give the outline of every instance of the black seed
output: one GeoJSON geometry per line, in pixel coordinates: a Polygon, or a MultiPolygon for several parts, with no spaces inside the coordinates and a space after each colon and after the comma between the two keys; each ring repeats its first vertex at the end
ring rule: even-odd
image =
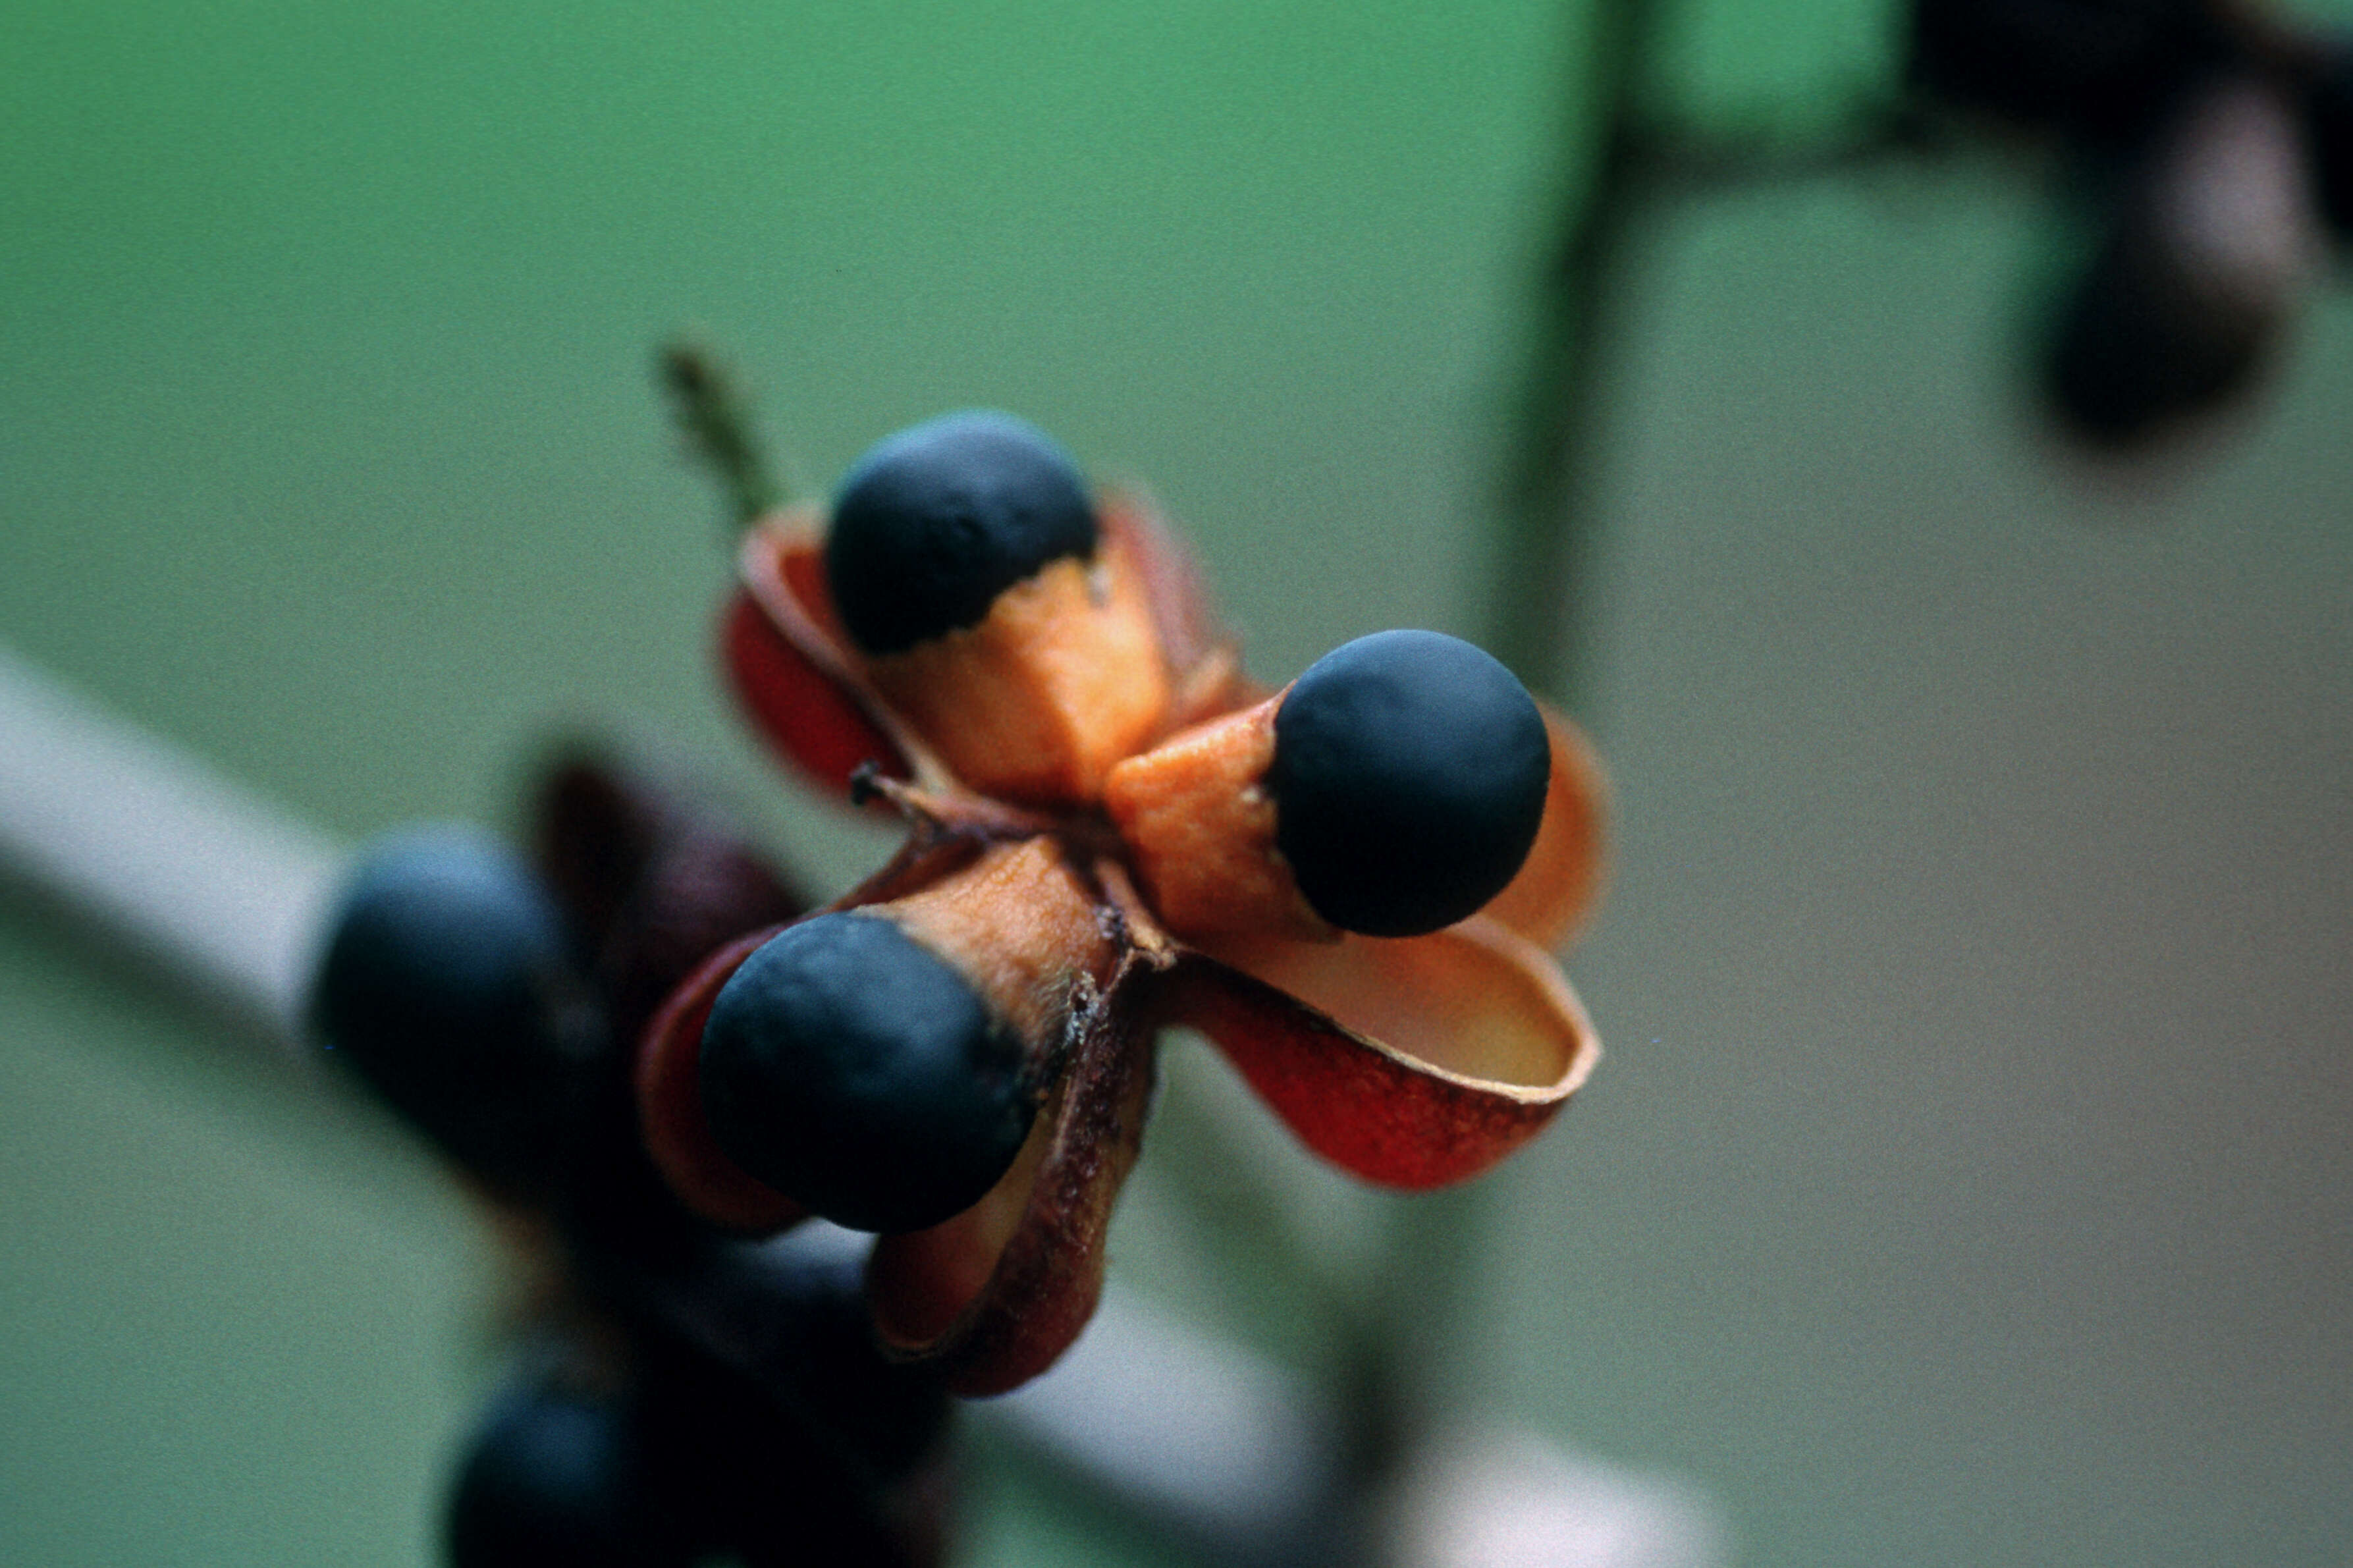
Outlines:
{"type": "Polygon", "coordinates": [[[654,1476],[653,1459],[628,1401],[529,1386],[511,1390],[494,1404],[457,1479],[446,1521],[447,1559],[452,1568],[682,1568],[696,1554],[669,1516],[654,1476]]]}
{"type": "Polygon", "coordinates": [[[581,1068],[598,1046],[595,1010],[569,952],[553,900],[519,859],[494,840],[467,828],[443,827],[412,831],[389,839],[365,855],[348,887],[311,998],[311,1017],[332,1053],[392,1106],[454,1155],[494,1180],[532,1180],[543,1174],[568,1132],[581,1068]]]}
{"type": "Polygon", "coordinates": [[[999,413],[965,410],[901,431],[878,444],[853,466],[836,500],[825,562],[835,603],[852,638],[869,654],[890,654],[980,621],[1000,594],[1059,558],[1092,555],[1099,534],[1095,515],[1078,471],[1059,447],[1028,423],[999,413]]]}
{"type": "Polygon", "coordinates": [[[1267,782],[1277,804],[1277,841],[1308,901],[1324,919],[1346,931],[1400,937],[1436,930],[1473,913],[1504,887],[1525,861],[1542,818],[1550,767],[1547,732],[1535,703],[1505,667],[1475,647],[1442,634],[1400,629],[1357,639],[1316,661],[1290,689],[1275,717],[1276,756],[1267,782]]]}
{"type": "Polygon", "coordinates": [[[1008,1168],[1029,1131],[1036,1108],[1023,1074],[1021,1047],[956,970],[879,915],[823,915],[787,929],[744,961],[716,997],[702,1042],[700,1085],[711,1131],[723,1151],[744,1169],[827,1218],[854,1229],[887,1232],[918,1229],[942,1221],[976,1203],[1008,1168]]]}
{"type": "Polygon", "coordinates": [[[2313,224],[2300,125],[2266,88],[2242,83],[2217,86],[2189,103],[2179,121],[2122,177],[2101,216],[2105,230],[2099,248],[2054,315],[2043,371],[2048,393],[2073,435],[2092,444],[2118,449],[2149,440],[2236,399],[2255,383],[2301,295],[2313,224]]]}
{"type": "Polygon", "coordinates": [[[1913,0],[1909,69],[1914,81],[1960,105],[2010,118],[2026,125],[2103,142],[2129,138],[2156,118],[2183,85],[2224,51],[2204,0],[1913,0]]]}

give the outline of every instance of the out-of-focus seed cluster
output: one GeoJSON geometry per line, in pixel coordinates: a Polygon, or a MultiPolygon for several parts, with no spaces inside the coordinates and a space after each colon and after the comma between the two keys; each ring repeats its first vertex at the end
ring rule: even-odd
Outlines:
{"type": "Polygon", "coordinates": [[[445,1556],[453,1568],[681,1568],[718,1553],[754,1568],[812,1561],[922,1568],[941,1552],[946,1396],[934,1375],[887,1363],[873,1344],[862,1296],[862,1247],[821,1228],[756,1244],[719,1236],[673,1200],[645,1158],[629,1086],[634,1042],[654,1004],[716,942],[749,926],[791,918],[807,903],[712,817],[624,771],[580,757],[554,769],[538,803],[536,865],[473,829],[412,830],[376,846],[352,876],[313,990],[312,1019],[331,1056],[447,1155],[523,1251],[532,1285],[517,1364],[453,1471],[445,1521],[445,1556]]]}
{"type": "Polygon", "coordinates": [[[2140,446],[2228,405],[2252,389],[2275,357],[2327,254],[2353,233],[2353,46],[2240,0],[1914,0],[1908,57],[1910,82],[1926,98],[2054,143],[2065,157],[2073,205],[2092,236],[2084,255],[2057,297],[2044,334],[2040,382],[2066,426],[2085,443],[2116,449],[2140,446]]]}

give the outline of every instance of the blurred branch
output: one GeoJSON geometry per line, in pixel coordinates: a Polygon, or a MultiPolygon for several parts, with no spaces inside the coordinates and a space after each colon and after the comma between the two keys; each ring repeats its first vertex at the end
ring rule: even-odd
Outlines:
{"type": "Polygon", "coordinates": [[[1583,100],[1596,105],[1598,152],[1589,166],[1570,175],[1551,261],[1539,281],[1535,321],[1520,383],[1491,568],[1487,631],[1490,648],[1535,689],[1577,713],[1589,705],[1599,525],[1594,511],[1595,464],[1608,388],[1619,381],[1630,312],[1631,268],[1645,226],[1668,199],[1845,174],[1889,158],[1938,151],[1944,141],[1935,124],[1898,99],[1867,99],[1828,125],[1792,136],[1767,122],[1711,128],[1643,111],[1641,99],[1660,22],[1656,0],[1624,0],[1602,9],[1581,79],[1583,100]]]}
{"type": "MultiPolygon", "coordinates": [[[[1663,24],[1661,0],[1604,0],[1578,63],[1574,99],[1591,107],[1593,158],[1567,174],[1550,260],[1538,283],[1535,321],[1520,383],[1490,571],[1487,646],[1533,688],[1576,713],[1590,706],[1600,528],[1594,502],[1600,439],[1611,394],[1621,385],[1636,269],[1646,227],[1670,199],[1842,174],[1892,157],[1938,147],[1936,131],[1900,100],[1867,99],[1832,122],[1792,136],[1770,124],[1694,126],[1644,108],[1663,24]]],[[[1492,1234],[1494,1199],[1484,1184],[1401,1199],[1390,1247],[1394,1300],[1412,1304],[1390,1323],[1373,1376],[1406,1420],[1418,1404],[1407,1384],[1425,1382],[1465,1326],[1473,1266],[1492,1234]]]]}
{"type": "Polygon", "coordinates": [[[1685,124],[1668,120],[1630,122],[1624,130],[1648,195],[1654,199],[1677,195],[1704,195],[1773,184],[1789,184],[1848,174],[1897,157],[1931,155],[1951,150],[1945,125],[1902,99],[1862,100],[1835,121],[1792,136],[1767,121],[1725,126],[1685,124]]]}
{"type": "MultiPolygon", "coordinates": [[[[1536,321],[1521,383],[1511,456],[1490,565],[1486,646],[1534,689],[1574,712],[1587,706],[1595,538],[1591,473],[1606,392],[1620,369],[1628,280],[1663,139],[1642,118],[1641,100],[1663,22],[1661,0],[1606,0],[1593,13],[1593,31],[1578,56],[1573,100],[1589,105],[1598,153],[1589,165],[1567,175],[1552,259],[1539,284],[1536,321]]],[[[1430,1395],[1467,1314],[1476,1257],[1492,1232],[1493,1190],[1482,1184],[1400,1198],[1388,1240],[1386,1275],[1402,1309],[1393,1313],[1366,1373],[1391,1424],[1425,1424],[1437,1402],[1430,1395]]]]}
{"type": "Polygon", "coordinates": [[[289,1058],[295,1056],[311,974],[345,858],[339,846],[174,746],[117,720],[28,663],[0,647],[0,868],[54,894],[67,908],[88,915],[204,995],[224,1003],[289,1058]]]}
{"type": "Polygon", "coordinates": [[[1599,422],[1600,393],[1614,369],[1623,311],[1609,308],[1619,298],[1644,188],[1643,137],[1636,132],[1639,97],[1661,23],[1659,0],[1621,0],[1599,7],[1582,65],[1579,99],[1593,106],[1599,151],[1589,168],[1570,174],[1551,262],[1539,285],[1538,315],[1518,399],[1514,437],[1491,566],[1487,630],[1490,648],[1537,691],[1553,696],[1573,710],[1583,706],[1591,569],[1590,457],[1599,422]]]}

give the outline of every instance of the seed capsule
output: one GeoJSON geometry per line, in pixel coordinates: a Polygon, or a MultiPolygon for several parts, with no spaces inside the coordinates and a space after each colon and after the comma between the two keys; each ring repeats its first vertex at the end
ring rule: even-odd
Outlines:
{"type": "Polygon", "coordinates": [[[1500,892],[1525,861],[1542,821],[1552,764],[1549,737],[1535,702],[1501,663],[1462,640],[1426,631],[1391,631],[1355,641],[1320,660],[1278,698],[1179,735],[1113,771],[1105,801],[1166,922],[1182,935],[1261,933],[1311,939],[1344,930],[1379,937],[1422,934],[1467,917],[1500,892]]]}
{"type": "Polygon", "coordinates": [[[964,782],[985,792],[1055,805],[1092,801],[1110,765],[1147,742],[1159,728],[1169,701],[1167,664],[1136,564],[1119,538],[1107,534],[1071,460],[1034,427],[1003,414],[967,412],[946,416],[887,438],[854,466],[839,496],[825,548],[826,585],[866,679],[964,782]]]}
{"type": "Polygon", "coordinates": [[[877,913],[849,912],[820,916],[786,929],[747,959],[719,992],[702,1036],[700,1069],[702,1101],[712,1137],[747,1173],[823,1216],[852,1228],[890,1232],[919,1229],[945,1219],[976,1203],[1009,1168],[1029,1130],[1037,1106],[1023,1070],[1022,1043],[955,967],[877,913]]]}
{"type": "Polygon", "coordinates": [[[349,887],[311,996],[313,1023],[332,1050],[393,1107],[461,1161],[494,1180],[529,1182],[543,1174],[569,1131],[577,1071],[599,1046],[597,1021],[549,895],[522,864],[499,843],[470,829],[443,827],[412,832],[386,841],[364,858],[349,887]]]}

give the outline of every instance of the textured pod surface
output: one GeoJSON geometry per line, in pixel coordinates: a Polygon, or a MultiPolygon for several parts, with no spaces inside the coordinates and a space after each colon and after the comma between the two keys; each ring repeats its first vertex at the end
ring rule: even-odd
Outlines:
{"type": "Polygon", "coordinates": [[[1092,563],[1060,559],[1002,593],[980,623],[897,654],[866,659],[864,674],[895,713],[921,734],[957,778],[983,794],[1053,807],[1082,806],[1095,801],[1111,767],[1164,731],[1169,706],[1170,675],[1133,557],[1115,535],[1092,563]]]}
{"type": "Polygon", "coordinates": [[[1024,421],[993,411],[965,411],[942,416],[886,437],[854,464],[837,496],[824,558],[831,594],[854,644],[871,655],[891,654],[978,622],[1003,592],[1055,560],[1092,555],[1097,541],[1097,517],[1074,464],[1055,443],[1024,421]]]}
{"type": "MultiPolygon", "coordinates": [[[[967,782],[944,762],[931,726],[955,733],[975,726],[971,691],[919,691],[911,672],[938,659],[943,648],[918,649],[892,689],[925,700],[922,715],[901,712],[876,685],[873,664],[852,645],[826,584],[819,514],[806,510],[779,514],[747,532],[739,557],[740,589],[723,628],[723,653],[740,698],[773,746],[810,776],[839,792],[860,763],[872,760],[886,776],[908,778],[932,787],[967,782]]],[[[1219,626],[1186,554],[1143,501],[1113,495],[1102,506],[1100,566],[1113,597],[1121,601],[1112,640],[1130,667],[1118,682],[1113,749],[1149,742],[1155,731],[1214,715],[1262,696],[1240,675],[1232,645],[1219,626]],[[1137,632],[1158,647],[1150,659],[1155,672],[1140,691],[1134,681],[1137,632]]],[[[1061,661],[1080,696],[1103,685],[1105,672],[1092,668],[1092,651],[1061,661]]],[[[967,751],[991,754],[1006,743],[1004,728],[984,723],[967,751]]],[[[1081,772],[1101,772],[1113,758],[1099,740],[1071,749],[1093,759],[1081,772]]],[[[1017,771],[1036,769],[1034,760],[1016,755],[1017,771]]]]}
{"type": "Polygon", "coordinates": [[[1290,866],[1276,849],[1277,807],[1264,783],[1274,758],[1274,698],[1180,731],[1149,752],[1124,761],[1107,779],[1104,802],[1158,920],[1182,937],[1255,932],[1303,939],[1330,939],[1336,929],[1306,901],[1290,866]]]}
{"type": "Polygon", "coordinates": [[[1384,936],[1422,934],[1469,916],[1504,889],[1524,865],[1543,817],[1552,768],[1549,739],[1541,713],[1517,679],[1490,655],[1459,639],[1427,631],[1390,631],[1355,640],[1315,662],[1283,695],[1274,719],[1274,755],[1265,785],[1275,800],[1278,845],[1314,911],[1343,930],[1384,936]]]}
{"type": "Polygon", "coordinates": [[[1008,1391],[1048,1369],[1084,1328],[1100,1293],[1105,1259],[1103,1245],[1115,1196],[1138,1155],[1153,1077],[1154,1037],[1159,1019],[1151,973],[1136,965],[1114,979],[1097,1005],[1075,1022],[1072,1058],[1028,1146],[1005,1181],[975,1208],[931,1229],[881,1238],[870,1267],[869,1291],[885,1344],[902,1357],[936,1367],[953,1393],[976,1397],[1008,1391]]]}

